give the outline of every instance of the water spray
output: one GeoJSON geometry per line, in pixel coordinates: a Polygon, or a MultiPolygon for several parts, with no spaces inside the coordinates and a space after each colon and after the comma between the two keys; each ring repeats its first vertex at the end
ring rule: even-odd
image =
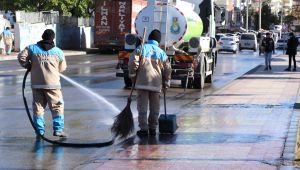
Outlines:
{"type": "MultiPolygon", "coordinates": [[[[32,126],[36,133],[39,137],[47,142],[57,145],[68,147],[103,147],[108,146],[113,144],[115,139],[114,137],[110,140],[105,142],[97,143],[71,143],[55,140],[48,139],[48,138],[40,134],[34,124],[27,102],[25,95],[25,90],[26,80],[28,75],[30,71],[30,69],[28,69],[25,74],[23,79],[22,90],[23,99],[27,115],[30,122],[32,126]]],[[[118,109],[113,105],[108,102],[104,99],[100,98],[102,101],[106,101],[106,104],[110,105],[115,111],[118,111],[118,109]]],[[[86,89],[84,90],[89,90],[89,93],[94,95],[93,96],[98,98],[101,97],[95,94],[95,93],[88,89],[86,89]]],[[[62,75],[64,79],[70,79],[67,77],[62,75]]],[[[77,87],[81,87],[82,86],[77,83],[79,86],[77,87]]]]}

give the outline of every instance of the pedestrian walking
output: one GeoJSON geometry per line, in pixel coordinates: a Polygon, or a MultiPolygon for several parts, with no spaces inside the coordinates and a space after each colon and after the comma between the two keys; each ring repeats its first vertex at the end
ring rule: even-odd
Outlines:
{"type": "Polygon", "coordinates": [[[158,119],[160,108],[160,96],[161,90],[165,90],[170,86],[171,68],[168,58],[166,54],[159,46],[161,39],[161,34],[159,30],[153,30],[149,35],[147,43],[143,45],[143,48],[140,46],[136,49],[130,57],[129,64],[129,75],[132,79],[132,82],[136,82],[135,87],[137,91],[137,99],[138,121],[140,129],[136,132],[138,136],[156,135],[156,131],[158,124],[158,119]],[[149,111],[150,109],[149,117],[147,116],[148,104],[149,102],[149,111]]]}
{"type": "Polygon", "coordinates": [[[294,35],[295,34],[291,32],[290,34],[289,32],[289,38],[287,44],[287,49],[286,53],[289,57],[289,64],[288,68],[285,69],[285,71],[291,71],[291,63],[292,61],[290,60],[293,60],[294,66],[293,71],[296,71],[296,61],[295,57],[297,53],[297,46],[299,45],[299,41],[298,40],[294,35]]]}
{"type": "Polygon", "coordinates": [[[3,39],[5,46],[5,51],[7,55],[11,54],[13,44],[14,38],[14,36],[12,32],[11,32],[9,27],[5,27],[7,28],[2,32],[0,40],[3,39]]]}
{"type": "Polygon", "coordinates": [[[19,53],[18,58],[20,65],[28,69],[31,69],[31,84],[33,96],[33,117],[34,123],[38,131],[42,135],[44,135],[45,131],[44,111],[47,103],[52,114],[53,126],[53,136],[63,137],[67,136],[64,130],[64,103],[62,94],[61,90],[60,77],[60,72],[63,72],[67,67],[65,58],[62,50],[55,46],[54,42],[55,34],[53,30],[49,29],[44,31],[42,36],[42,40],[34,44],[27,46],[24,50],[19,53]]]}
{"type": "Polygon", "coordinates": [[[5,47],[1,34],[0,37],[0,54],[4,54],[5,47]]]}
{"type": "Polygon", "coordinates": [[[265,70],[270,70],[272,69],[271,64],[272,52],[275,53],[274,42],[275,41],[271,38],[271,34],[268,32],[267,34],[266,32],[266,37],[263,39],[262,44],[263,49],[265,57],[265,69],[263,70],[267,71],[265,70]]]}

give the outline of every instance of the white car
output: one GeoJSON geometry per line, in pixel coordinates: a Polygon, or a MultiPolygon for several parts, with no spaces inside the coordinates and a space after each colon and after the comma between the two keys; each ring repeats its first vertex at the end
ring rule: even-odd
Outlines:
{"type": "Polygon", "coordinates": [[[242,33],[240,39],[239,45],[239,49],[240,51],[244,49],[248,49],[250,50],[257,51],[257,45],[258,47],[257,39],[256,35],[253,33],[242,33]]]}
{"type": "Polygon", "coordinates": [[[226,33],[228,34],[224,34],[228,37],[233,37],[236,42],[238,43],[239,41],[239,36],[235,35],[237,34],[230,33],[226,33]]]}
{"type": "Polygon", "coordinates": [[[219,33],[215,35],[216,40],[219,41],[221,37],[225,37],[227,35],[220,33],[219,33]]]}
{"type": "Polygon", "coordinates": [[[221,37],[219,41],[218,42],[217,48],[219,52],[222,51],[229,51],[235,53],[237,52],[238,46],[235,40],[234,41],[234,37],[221,37]]]}
{"type": "Polygon", "coordinates": [[[279,39],[276,44],[276,49],[286,49],[287,47],[287,40],[285,39],[279,39]]]}

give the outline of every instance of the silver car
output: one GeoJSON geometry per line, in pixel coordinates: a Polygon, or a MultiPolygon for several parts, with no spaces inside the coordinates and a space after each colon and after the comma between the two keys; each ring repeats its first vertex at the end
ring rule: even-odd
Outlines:
{"type": "Polygon", "coordinates": [[[279,39],[276,44],[276,49],[286,49],[287,47],[287,40],[285,39],[279,39]]]}
{"type": "Polygon", "coordinates": [[[218,44],[217,47],[219,52],[222,51],[229,51],[235,53],[237,52],[238,46],[234,38],[235,37],[221,37],[219,41],[218,40],[218,44]]]}

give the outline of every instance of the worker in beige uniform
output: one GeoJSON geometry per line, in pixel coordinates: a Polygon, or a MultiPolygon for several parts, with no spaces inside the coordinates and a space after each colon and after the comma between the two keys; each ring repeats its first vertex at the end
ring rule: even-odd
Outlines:
{"type": "Polygon", "coordinates": [[[67,136],[64,130],[64,103],[62,94],[61,90],[60,77],[60,73],[66,69],[66,61],[62,50],[55,46],[54,42],[55,34],[53,30],[48,29],[43,32],[42,39],[43,39],[36,44],[30,45],[20,52],[18,56],[19,63],[24,67],[31,70],[31,84],[33,96],[33,110],[34,114],[33,117],[34,123],[38,131],[42,135],[44,135],[45,131],[44,109],[48,103],[48,105],[52,114],[53,126],[53,136],[63,137],[67,136]]]}
{"type": "Polygon", "coordinates": [[[14,36],[12,32],[11,32],[9,27],[6,27],[6,28],[0,36],[0,41],[2,38],[5,45],[5,51],[7,55],[11,54],[12,50],[13,43],[14,39],[14,36]]]}
{"type": "Polygon", "coordinates": [[[160,108],[160,94],[162,89],[165,90],[170,86],[171,68],[168,58],[166,54],[159,46],[161,39],[161,34],[159,30],[153,30],[149,35],[147,43],[142,46],[137,47],[130,57],[129,62],[129,75],[132,79],[132,83],[136,81],[135,88],[137,91],[137,99],[138,119],[140,130],[136,132],[138,136],[156,135],[156,131],[158,124],[158,119],[160,108]],[[149,117],[147,116],[148,104],[149,102],[149,111],[150,109],[149,117]]]}

